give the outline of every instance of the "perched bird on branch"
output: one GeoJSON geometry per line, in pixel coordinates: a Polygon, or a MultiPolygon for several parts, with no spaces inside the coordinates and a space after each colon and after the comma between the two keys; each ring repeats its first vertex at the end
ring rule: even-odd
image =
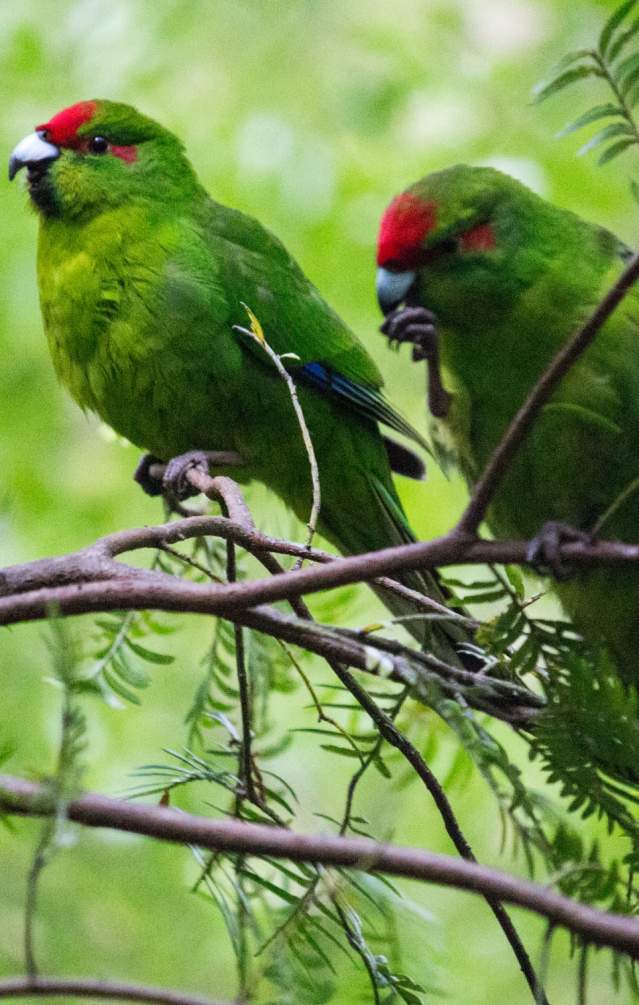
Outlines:
{"type": "MultiPolygon", "coordinates": [[[[302,521],[308,521],[312,503],[310,463],[285,381],[257,341],[233,330],[246,323],[245,302],[260,322],[269,345],[292,373],[315,451],[321,488],[320,530],[343,551],[357,554],[414,540],[391,478],[391,469],[416,477],[423,475],[423,464],[411,451],[380,434],[380,423],[424,445],[422,438],[383,398],[381,373],[351,331],[329,307],[280,242],[253,218],[214,202],[201,186],[177,137],[128,105],[92,99],[63,110],[19,143],[10,158],[9,177],[26,167],[29,193],[39,215],[38,283],[45,329],[56,372],[81,407],[94,411],[119,433],[151,454],[137,476],[151,493],[163,490],[150,479],[150,461],[188,455],[170,468],[173,491],[179,487],[185,466],[204,463],[195,451],[236,451],[245,463],[226,472],[243,483],[255,479],[277,494],[302,521]]],[[[467,635],[457,621],[430,627],[418,619],[406,625],[422,641],[429,639],[438,655],[450,660],[467,635]]],[[[442,602],[446,599],[434,574],[402,573],[401,582],[442,602]]],[[[394,613],[414,613],[414,607],[385,592],[381,597],[394,613]]]]}
{"type": "MultiPolygon", "coordinates": [[[[458,165],[423,178],[392,201],[383,217],[379,234],[377,286],[379,303],[386,317],[382,330],[392,341],[413,343],[415,358],[430,360],[429,405],[452,440],[461,469],[472,486],[529,391],[564,343],[584,322],[622,272],[631,252],[615,235],[543,200],[517,181],[493,169],[458,165]],[[438,377],[441,358],[445,383],[438,377]]],[[[532,538],[531,558],[560,575],[559,546],[564,541],[601,536],[639,542],[639,291],[632,289],[544,407],[497,490],[487,520],[495,534],[532,538]]],[[[625,678],[636,681],[639,674],[639,570],[602,568],[579,572],[557,584],[558,595],[578,630],[591,642],[605,642],[625,678]]]]}

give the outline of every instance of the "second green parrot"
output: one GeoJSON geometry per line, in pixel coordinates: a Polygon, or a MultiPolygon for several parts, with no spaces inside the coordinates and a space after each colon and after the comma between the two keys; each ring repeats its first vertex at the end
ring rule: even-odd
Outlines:
{"type": "MultiPolygon", "coordinates": [[[[458,165],[423,178],[392,201],[382,220],[378,248],[378,299],[387,319],[382,329],[392,338],[422,345],[436,340],[452,398],[440,408],[463,471],[471,486],[521,404],[561,346],[586,319],[622,271],[631,251],[612,233],[544,200],[513,179],[493,169],[458,165]]],[[[639,292],[635,287],[623,301],[544,408],[498,490],[487,518],[495,534],[534,539],[545,524],[561,537],[568,525],[580,532],[639,543],[639,292]]],[[[601,568],[580,572],[557,584],[558,595],[578,630],[593,643],[605,642],[624,678],[639,679],[639,570],[601,568]]]]}

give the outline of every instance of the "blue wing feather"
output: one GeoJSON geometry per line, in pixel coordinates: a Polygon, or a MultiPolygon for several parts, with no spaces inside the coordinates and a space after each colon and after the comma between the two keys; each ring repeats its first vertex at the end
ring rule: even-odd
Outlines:
{"type": "Polygon", "coordinates": [[[374,421],[379,422],[401,433],[416,442],[430,454],[432,450],[422,436],[394,409],[377,388],[355,382],[320,362],[311,362],[295,368],[295,372],[307,383],[328,393],[333,394],[347,404],[359,414],[374,421]]]}

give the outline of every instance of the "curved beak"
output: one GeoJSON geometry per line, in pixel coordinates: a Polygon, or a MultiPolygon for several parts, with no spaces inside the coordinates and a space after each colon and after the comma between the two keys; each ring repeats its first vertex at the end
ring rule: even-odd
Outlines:
{"type": "Polygon", "coordinates": [[[37,165],[43,165],[56,159],[60,154],[60,148],[44,139],[42,130],[31,134],[21,140],[12,152],[9,162],[8,174],[10,182],[23,167],[31,168],[37,165]]]}
{"type": "Polygon", "coordinates": [[[402,303],[416,279],[416,271],[393,272],[383,267],[379,267],[377,271],[376,284],[377,297],[380,308],[385,316],[402,303]]]}

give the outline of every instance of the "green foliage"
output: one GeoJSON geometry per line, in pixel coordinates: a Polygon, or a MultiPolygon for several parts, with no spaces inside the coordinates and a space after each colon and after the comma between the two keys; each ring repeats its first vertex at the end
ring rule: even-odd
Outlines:
{"type": "MultiPolygon", "coordinates": [[[[201,869],[193,891],[210,898],[221,914],[236,955],[241,985],[245,990],[271,986],[278,987],[278,1003],[292,1001],[327,1002],[332,999],[345,965],[355,1001],[394,1002],[421,1003],[420,984],[393,967],[388,958],[399,951],[390,935],[401,899],[391,884],[344,870],[331,870],[300,864],[291,866],[265,856],[251,858],[214,854],[207,857],[194,847],[193,854],[201,869]],[[336,948],[344,959],[334,960],[336,948]]],[[[283,744],[273,740],[268,707],[275,691],[272,674],[261,698],[262,714],[253,720],[253,754],[259,803],[248,802],[241,773],[228,770],[228,759],[237,760],[242,741],[233,720],[238,714],[239,693],[229,681],[234,653],[226,622],[216,622],[214,643],[207,656],[206,699],[197,701],[200,729],[190,734],[207,753],[167,751],[173,760],[168,764],[147,765],[134,773],[143,781],[129,793],[136,797],[161,795],[164,801],[176,790],[200,781],[218,787],[231,802],[220,811],[254,822],[288,824],[297,813],[297,798],[289,783],[264,767],[266,761],[282,752],[283,744]],[[220,712],[215,696],[221,682],[225,710],[220,712]]],[[[339,832],[367,833],[366,821],[352,813],[354,790],[369,767],[374,765],[385,780],[393,777],[380,753],[383,741],[375,731],[364,731],[358,706],[340,701],[321,701],[306,676],[302,677],[313,698],[312,707],[331,728],[290,728],[289,741],[295,731],[338,737],[340,744],[322,744],[320,748],[333,755],[351,756],[360,761],[349,788],[342,820],[333,821],[339,832]],[[327,709],[349,711],[349,727],[339,726],[327,709]]],[[[273,639],[257,639],[252,632],[249,647],[252,682],[257,680],[255,669],[268,666],[269,651],[276,664],[283,652],[273,639]]],[[[391,691],[383,697],[391,702],[387,712],[395,718],[408,695],[404,688],[394,700],[391,691]]],[[[219,806],[216,794],[204,799],[205,804],[219,806]]],[[[343,693],[344,689],[331,685],[332,692],[343,693]]],[[[253,686],[254,708],[258,688],[253,686]]]]}
{"type": "Polygon", "coordinates": [[[626,0],[610,16],[600,34],[597,48],[581,49],[566,56],[557,66],[555,75],[549,80],[538,84],[534,91],[535,100],[539,102],[588,77],[597,77],[604,80],[612,93],[613,101],[595,106],[579,116],[561,130],[558,136],[566,136],[596,122],[609,119],[619,119],[598,130],[578,151],[581,156],[600,147],[606,147],[597,159],[600,166],[607,164],[631,146],[639,145],[639,132],[633,111],[639,99],[639,50],[628,54],[628,47],[639,37],[639,16],[628,25],[629,16],[637,7],[637,0],[626,0]]]}
{"type": "Polygon", "coordinates": [[[54,681],[62,690],[62,701],[59,743],[54,775],[47,781],[55,800],[55,812],[41,823],[40,834],[27,875],[24,928],[25,967],[28,974],[36,975],[37,967],[34,940],[34,928],[39,884],[42,871],[46,868],[57,851],[67,843],[66,837],[70,829],[65,813],[65,804],[78,791],[83,767],[81,758],[86,746],[86,719],[77,701],[76,692],[77,680],[75,646],[65,623],[57,617],[51,617],[49,623],[49,645],[54,681]]]}

